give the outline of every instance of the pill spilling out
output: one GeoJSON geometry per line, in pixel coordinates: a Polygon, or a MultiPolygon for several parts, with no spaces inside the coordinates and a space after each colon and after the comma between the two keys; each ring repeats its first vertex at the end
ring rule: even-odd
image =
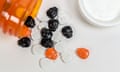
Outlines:
{"type": "Polygon", "coordinates": [[[42,38],[47,39],[51,39],[53,35],[53,34],[50,30],[46,28],[42,28],[40,32],[42,37],[42,38]]]}
{"type": "Polygon", "coordinates": [[[43,47],[48,48],[54,47],[54,43],[53,40],[49,39],[42,39],[40,43],[43,47]]]}
{"type": "Polygon", "coordinates": [[[76,53],[79,58],[83,59],[87,59],[89,56],[89,50],[85,48],[77,48],[76,53]]]}
{"type": "Polygon", "coordinates": [[[29,47],[31,45],[31,41],[30,38],[26,37],[24,37],[19,40],[18,41],[18,45],[24,48],[27,47],[29,47]]]}
{"type": "MultiPolygon", "coordinates": [[[[58,12],[59,11],[57,7],[52,7],[50,8],[46,11],[46,16],[50,17],[49,18],[48,22],[47,20],[46,22],[47,26],[41,28],[37,31],[39,35],[35,36],[32,36],[32,33],[31,35],[32,37],[36,37],[39,36],[39,38],[36,38],[39,40],[39,43],[36,45],[32,44],[33,46],[31,47],[38,49],[39,47],[42,51],[42,49],[46,50],[42,53],[44,53],[44,57],[42,58],[40,58],[40,67],[42,66],[41,63],[41,61],[43,58],[55,61],[55,59],[56,61],[59,55],[61,60],[64,63],[70,62],[73,59],[70,54],[69,55],[66,50],[66,52],[61,52],[63,51],[59,52],[57,49],[57,48],[54,37],[59,37],[59,35],[55,35],[56,32],[60,33],[62,37],[65,37],[66,39],[70,39],[70,41],[73,36],[73,34],[74,32],[72,27],[74,26],[66,25],[62,26],[62,27],[59,32],[59,28],[61,24],[61,23],[59,19],[58,12]]],[[[87,59],[89,56],[89,50],[86,48],[77,48],[76,52],[75,52],[78,57],[82,59],[87,59]]],[[[18,41],[18,45],[24,48],[27,47],[29,47],[31,45],[31,41],[35,41],[33,40],[29,37],[24,37],[19,40],[18,41]]],[[[25,20],[25,25],[30,28],[34,28],[36,24],[34,18],[33,18],[30,16],[29,15],[26,21],[25,20]]],[[[57,42],[58,44],[61,42],[57,42]]],[[[33,38],[33,39],[37,39],[35,38],[33,38]]],[[[62,40],[62,38],[59,39],[62,40]]],[[[41,23],[42,25],[42,20],[41,23]]],[[[32,50],[34,50],[33,48],[32,50]]],[[[35,53],[34,51],[33,53],[35,53]]]]}
{"type": "Polygon", "coordinates": [[[49,48],[47,49],[46,49],[45,53],[45,57],[51,60],[56,60],[58,58],[58,54],[56,50],[54,49],[56,48],[49,48]]]}
{"type": "Polygon", "coordinates": [[[52,7],[47,10],[47,15],[48,17],[53,19],[54,18],[58,15],[58,8],[56,7],[52,7]]]}
{"type": "Polygon", "coordinates": [[[55,32],[58,27],[59,23],[60,22],[56,19],[50,19],[48,22],[48,26],[51,31],[55,32]]]}
{"type": "Polygon", "coordinates": [[[71,38],[73,36],[73,32],[72,27],[68,26],[64,26],[66,27],[63,27],[61,33],[62,33],[64,37],[69,38],[71,38]]]}
{"type": "Polygon", "coordinates": [[[33,28],[34,28],[36,24],[35,25],[35,20],[31,17],[33,16],[28,16],[24,24],[25,25],[28,27],[33,28]]]}

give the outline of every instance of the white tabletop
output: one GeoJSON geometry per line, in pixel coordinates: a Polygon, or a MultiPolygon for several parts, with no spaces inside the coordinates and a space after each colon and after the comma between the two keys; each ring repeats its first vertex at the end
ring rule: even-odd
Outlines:
{"type": "MultiPolygon", "coordinates": [[[[46,10],[47,9],[52,6],[57,5],[57,3],[60,4],[60,5],[67,15],[68,17],[69,15],[69,20],[68,20],[72,25],[75,30],[74,38],[69,42],[68,43],[64,43],[63,46],[68,47],[66,52],[70,53],[72,54],[70,54],[73,59],[68,63],[65,64],[60,61],[62,60],[59,59],[54,62],[46,60],[42,60],[42,64],[44,64],[43,68],[45,69],[45,72],[120,72],[120,31],[120,25],[114,27],[108,28],[102,28],[93,26],[84,21],[80,15],[79,11],[78,2],[77,0],[58,0],[60,1],[54,0],[44,0],[41,8],[41,12],[40,14],[42,19],[44,20],[44,14],[46,10]],[[79,59],[76,55],[75,57],[75,49],[78,47],[85,47],[89,49],[90,53],[90,55],[88,59],[86,60],[79,59]]],[[[41,72],[41,70],[38,63],[40,58],[38,54],[37,56],[31,54],[30,48],[24,49],[17,46],[17,39],[8,35],[4,35],[1,31],[0,33],[0,72],[41,72]]]]}

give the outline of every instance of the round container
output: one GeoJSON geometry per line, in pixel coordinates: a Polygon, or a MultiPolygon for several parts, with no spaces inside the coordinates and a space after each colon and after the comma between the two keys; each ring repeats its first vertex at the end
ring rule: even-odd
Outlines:
{"type": "Polygon", "coordinates": [[[119,10],[120,12],[120,6],[119,2],[120,2],[119,0],[79,0],[78,4],[79,3],[80,12],[82,16],[84,19],[85,20],[89,23],[93,25],[107,27],[114,26],[120,24],[120,15],[119,10]]]}

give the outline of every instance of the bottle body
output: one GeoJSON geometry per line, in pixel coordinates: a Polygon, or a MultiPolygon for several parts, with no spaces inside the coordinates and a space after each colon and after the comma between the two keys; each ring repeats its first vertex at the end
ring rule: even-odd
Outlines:
{"type": "Polygon", "coordinates": [[[11,35],[15,35],[15,36],[20,38],[25,37],[26,37],[30,36],[31,32],[31,29],[24,25],[24,23],[26,19],[28,16],[32,16],[34,18],[36,15],[39,8],[41,4],[42,0],[0,0],[0,26],[2,29],[4,33],[9,33],[11,35]]]}

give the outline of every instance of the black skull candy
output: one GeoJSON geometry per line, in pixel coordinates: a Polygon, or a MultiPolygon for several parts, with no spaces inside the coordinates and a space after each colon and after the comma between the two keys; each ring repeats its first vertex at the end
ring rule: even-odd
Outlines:
{"type": "Polygon", "coordinates": [[[25,25],[28,27],[33,28],[34,28],[36,24],[35,25],[35,20],[31,17],[33,16],[28,16],[24,24],[25,25]]]}
{"type": "Polygon", "coordinates": [[[50,30],[46,28],[42,28],[40,32],[42,37],[42,38],[47,39],[51,39],[53,35],[53,34],[50,30]]]}
{"type": "Polygon", "coordinates": [[[58,8],[56,7],[51,7],[53,8],[49,8],[47,11],[47,15],[48,17],[53,19],[54,18],[58,15],[58,8]]]}
{"type": "Polygon", "coordinates": [[[40,43],[43,47],[48,48],[52,48],[54,46],[54,42],[50,39],[45,39],[43,38],[40,43]]]}
{"type": "Polygon", "coordinates": [[[51,31],[55,32],[59,25],[59,21],[56,19],[50,19],[48,22],[48,26],[50,30],[51,31]]]}
{"type": "Polygon", "coordinates": [[[26,37],[24,37],[18,40],[18,45],[22,47],[29,47],[31,45],[31,41],[30,38],[26,37]]]}
{"type": "Polygon", "coordinates": [[[61,32],[63,36],[67,38],[71,38],[73,35],[73,31],[71,27],[70,26],[67,26],[63,27],[61,32]]]}

